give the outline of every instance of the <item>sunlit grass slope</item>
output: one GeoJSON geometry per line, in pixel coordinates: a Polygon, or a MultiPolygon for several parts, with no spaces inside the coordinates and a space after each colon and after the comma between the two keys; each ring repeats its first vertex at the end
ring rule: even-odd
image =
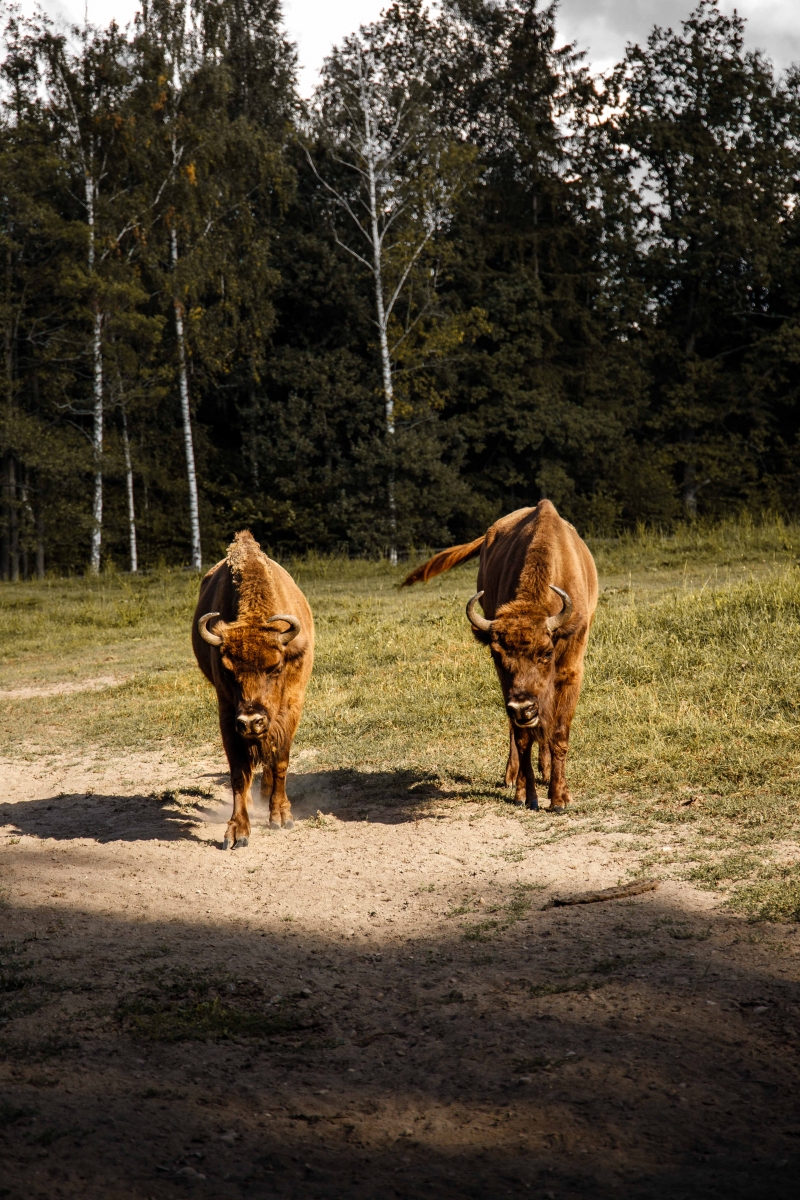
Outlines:
{"type": "MultiPolygon", "coordinates": [[[[708,529],[693,527],[668,538],[648,531],[593,544],[601,575],[601,601],[590,642],[585,686],[573,732],[570,772],[577,813],[593,817],[623,808],[629,818],[693,823],[738,847],[788,838],[794,829],[800,796],[800,691],[796,659],[800,642],[800,529],[777,522],[759,525],[744,522],[708,529]]],[[[496,798],[508,737],[500,697],[487,652],[472,639],[463,607],[474,586],[474,563],[416,589],[398,590],[403,571],[383,564],[311,558],[288,565],[311,600],[317,624],[317,660],[296,749],[314,748],[313,768],[412,773],[449,782],[468,795],[496,798]]],[[[198,580],[182,572],[166,572],[139,580],[116,576],[0,587],[1,689],[112,675],[124,681],[101,692],[15,699],[0,696],[4,753],[32,754],[88,748],[162,748],[184,754],[218,745],[215,697],[193,663],[188,637],[198,580]]],[[[767,911],[778,866],[763,881],[758,864],[729,860],[730,878],[750,879],[752,906],[767,911]]],[[[784,863],[781,896],[800,891],[791,864],[784,863]]]]}

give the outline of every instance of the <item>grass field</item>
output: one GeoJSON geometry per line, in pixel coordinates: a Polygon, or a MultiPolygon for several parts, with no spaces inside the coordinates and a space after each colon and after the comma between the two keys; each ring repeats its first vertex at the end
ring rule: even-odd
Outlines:
{"type": "Polygon", "coordinates": [[[399,590],[403,568],[318,558],[289,563],[317,614],[317,659],[289,777],[295,830],[271,832],[263,804],[255,803],[249,847],[224,854],[220,846],[231,805],[212,692],[193,663],[188,636],[199,580],[182,572],[0,586],[0,1138],[2,1195],[76,1200],[274,1197],[290,1200],[478,1200],[523,1197],[740,1200],[794,1200],[800,1166],[796,1099],[800,1075],[800,841],[797,828],[800,745],[795,657],[800,613],[800,528],[765,522],[593,542],[603,586],[568,765],[575,803],[566,817],[518,810],[498,782],[506,759],[506,721],[487,651],[471,637],[463,606],[474,589],[474,563],[415,590],[399,590]],[[639,894],[610,898],[618,884],[647,880],[639,894]]]}
{"type": "MultiPolygon", "coordinates": [[[[644,839],[641,870],[684,873],[702,886],[725,890],[733,903],[753,915],[781,920],[800,918],[800,864],[797,847],[800,782],[800,696],[796,664],[800,633],[800,526],[742,522],[663,535],[647,532],[592,543],[601,577],[601,600],[589,647],[585,686],[573,731],[569,775],[576,802],[572,821],[556,831],[545,816],[519,813],[532,838],[562,838],[590,827],[640,833],[644,839]],[[648,836],[663,822],[677,828],[673,859],[647,859],[648,836]]],[[[470,636],[463,605],[473,589],[474,563],[414,590],[397,590],[405,567],[310,557],[287,565],[309,597],[317,623],[317,660],[296,749],[313,752],[315,768],[349,771],[404,794],[431,781],[453,797],[497,806],[507,795],[497,787],[506,752],[506,721],[488,655],[470,636]]],[[[193,753],[218,743],[215,701],[192,659],[188,635],[198,578],[182,572],[165,572],[138,579],[117,575],[0,586],[2,754],[17,757],[163,747],[173,753],[193,753]],[[118,681],[102,690],[47,694],[41,689],[107,677],[118,681]]]]}

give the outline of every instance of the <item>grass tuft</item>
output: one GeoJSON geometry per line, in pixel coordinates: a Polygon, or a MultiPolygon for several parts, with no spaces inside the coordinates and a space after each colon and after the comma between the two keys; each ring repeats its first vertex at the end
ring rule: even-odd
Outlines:
{"type": "Polygon", "coordinates": [[[156,968],[148,986],[137,996],[122,1003],[116,1012],[123,1026],[133,1037],[155,1042],[206,1041],[265,1038],[316,1028],[320,1022],[311,1010],[298,1008],[296,997],[266,1004],[261,986],[251,980],[235,980],[231,976],[186,971],[170,973],[156,968]]]}
{"type": "Polygon", "coordinates": [[[800,920],[800,864],[793,864],[778,869],[777,873],[754,883],[739,888],[728,901],[729,907],[742,912],[754,919],[767,920],[777,922],[795,922],[800,920]]]}

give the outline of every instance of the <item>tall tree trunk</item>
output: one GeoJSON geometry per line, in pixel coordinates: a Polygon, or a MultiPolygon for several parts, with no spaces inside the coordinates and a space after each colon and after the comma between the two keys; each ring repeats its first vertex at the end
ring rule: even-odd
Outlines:
{"type": "Polygon", "coordinates": [[[3,548],[3,578],[15,583],[19,581],[20,556],[19,551],[19,519],[15,456],[11,453],[4,455],[3,466],[3,487],[5,538],[5,544],[3,548]]]}
{"type": "Polygon", "coordinates": [[[130,557],[130,572],[135,575],[138,571],[137,540],[136,529],[134,495],[134,484],[131,457],[126,414],[124,406],[121,407],[123,449],[126,475],[130,557]]]}
{"type": "Polygon", "coordinates": [[[387,323],[383,287],[382,248],[378,220],[375,171],[374,164],[370,160],[368,172],[371,232],[377,320],[378,327],[385,403],[385,426],[390,460],[387,490],[390,535],[389,560],[392,565],[397,565],[397,522],[395,488],[395,425],[392,368],[387,333],[387,323]]]}
{"type": "MultiPolygon", "coordinates": [[[[685,511],[692,521],[697,516],[697,494],[698,490],[696,460],[696,452],[694,447],[695,431],[691,426],[686,426],[683,431],[682,439],[684,456],[682,488],[682,499],[685,511]]],[[[697,286],[693,280],[689,289],[689,298],[685,332],[684,349],[686,378],[688,382],[688,363],[695,350],[696,336],[694,325],[694,315],[697,286]]]]}
{"type": "MultiPolygon", "coordinates": [[[[697,515],[697,474],[694,461],[685,461],[683,469],[682,494],[683,505],[687,515],[693,520],[697,515]]],[[[691,454],[691,448],[692,438],[688,437],[685,444],[685,452],[691,454]]]]}
{"type": "MultiPolygon", "coordinates": [[[[11,540],[12,514],[14,499],[11,486],[12,454],[8,451],[0,460],[0,576],[5,582],[11,579],[11,540]]],[[[8,317],[4,329],[4,367],[7,415],[10,420],[13,405],[12,326],[11,300],[12,296],[12,254],[10,244],[6,250],[5,274],[6,298],[8,317]]]]}
{"type": "Polygon", "coordinates": [[[45,576],[45,553],[44,530],[44,524],[41,494],[37,508],[36,521],[36,576],[38,580],[43,580],[45,576]]]}
{"type": "Polygon", "coordinates": [[[33,514],[30,502],[30,477],[29,470],[25,466],[20,483],[20,522],[21,526],[20,553],[21,575],[24,580],[29,579],[29,561],[28,548],[30,540],[30,533],[33,520],[33,514]]]}
{"type": "Polygon", "coordinates": [[[93,420],[92,439],[94,471],[90,564],[90,571],[96,575],[100,569],[102,531],[103,485],[102,459],[104,424],[103,401],[102,345],[102,315],[96,305],[93,317],[93,420]]]}
{"type": "MultiPolygon", "coordinates": [[[[202,566],[202,561],[198,496],[191,419],[190,403],[186,362],[186,354],[182,303],[175,293],[173,298],[178,356],[179,384],[189,493],[189,508],[191,539],[191,564],[193,569],[199,571],[202,566]]],[[[173,227],[170,231],[171,263],[174,272],[178,262],[178,251],[177,232],[173,227]]]]}
{"type": "MultiPolygon", "coordinates": [[[[97,298],[93,302],[92,329],[92,412],[93,416],[92,439],[94,475],[90,553],[90,571],[94,574],[99,573],[101,556],[103,493],[102,457],[104,424],[103,402],[102,313],[97,298]]],[[[95,265],[95,185],[94,180],[87,170],[85,178],[85,192],[89,238],[87,259],[89,274],[93,273],[95,265]]]]}
{"type": "Polygon", "coordinates": [[[0,461],[0,487],[2,495],[2,519],[0,529],[0,574],[4,582],[11,579],[11,515],[13,502],[10,483],[11,461],[11,455],[7,452],[0,461]]]}

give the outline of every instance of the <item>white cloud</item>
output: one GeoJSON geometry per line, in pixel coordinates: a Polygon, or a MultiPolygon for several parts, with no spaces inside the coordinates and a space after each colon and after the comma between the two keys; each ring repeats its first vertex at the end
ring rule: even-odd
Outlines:
{"type": "MultiPolygon", "coordinates": [[[[621,58],[627,41],[643,42],[654,24],[677,28],[693,7],[692,0],[561,0],[558,26],[563,41],[578,41],[579,47],[588,51],[588,62],[597,70],[605,70],[621,58]]],[[[290,37],[298,45],[301,91],[307,96],[313,88],[319,68],[334,44],[361,25],[376,19],[388,0],[284,0],[285,23],[290,37]]],[[[746,18],[747,45],[762,49],[781,70],[800,58],[800,3],[793,0],[723,0],[722,8],[732,12],[734,7],[746,18]]],[[[124,26],[140,6],[137,0],[86,0],[90,22],[103,25],[114,18],[124,26]]],[[[42,0],[52,17],[82,23],[85,5],[81,0],[42,0]]]]}
{"type": "Polygon", "coordinates": [[[318,71],[324,59],[344,36],[356,30],[359,26],[376,20],[382,10],[387,7],[386,0],[297,0],[284,0],[284,15],[288,33],[297,46],[300,69],[300,88],[302,93],[308,97],[318,80],[318,71]]]}
{"type": "MultiPolygon", "coordinates": [[[[577,41],[580,48],[588,51],[588,61],[597,70],[609,69],[622,57],[627,41],[643,43],[654,25],[678,29],[694,7],[691,0],[568,0],[562,0],[558,23],[559,31],[565,41],[577,41]]],[[[735,9],[746,19],[745,36],[748,47],[762,49],[779,69],[785,69],[792,61],[800,61],[800,5],[794,0],[740,0],[736,3],[723,0],[722,9],[730,13],[735,9]]]]}

